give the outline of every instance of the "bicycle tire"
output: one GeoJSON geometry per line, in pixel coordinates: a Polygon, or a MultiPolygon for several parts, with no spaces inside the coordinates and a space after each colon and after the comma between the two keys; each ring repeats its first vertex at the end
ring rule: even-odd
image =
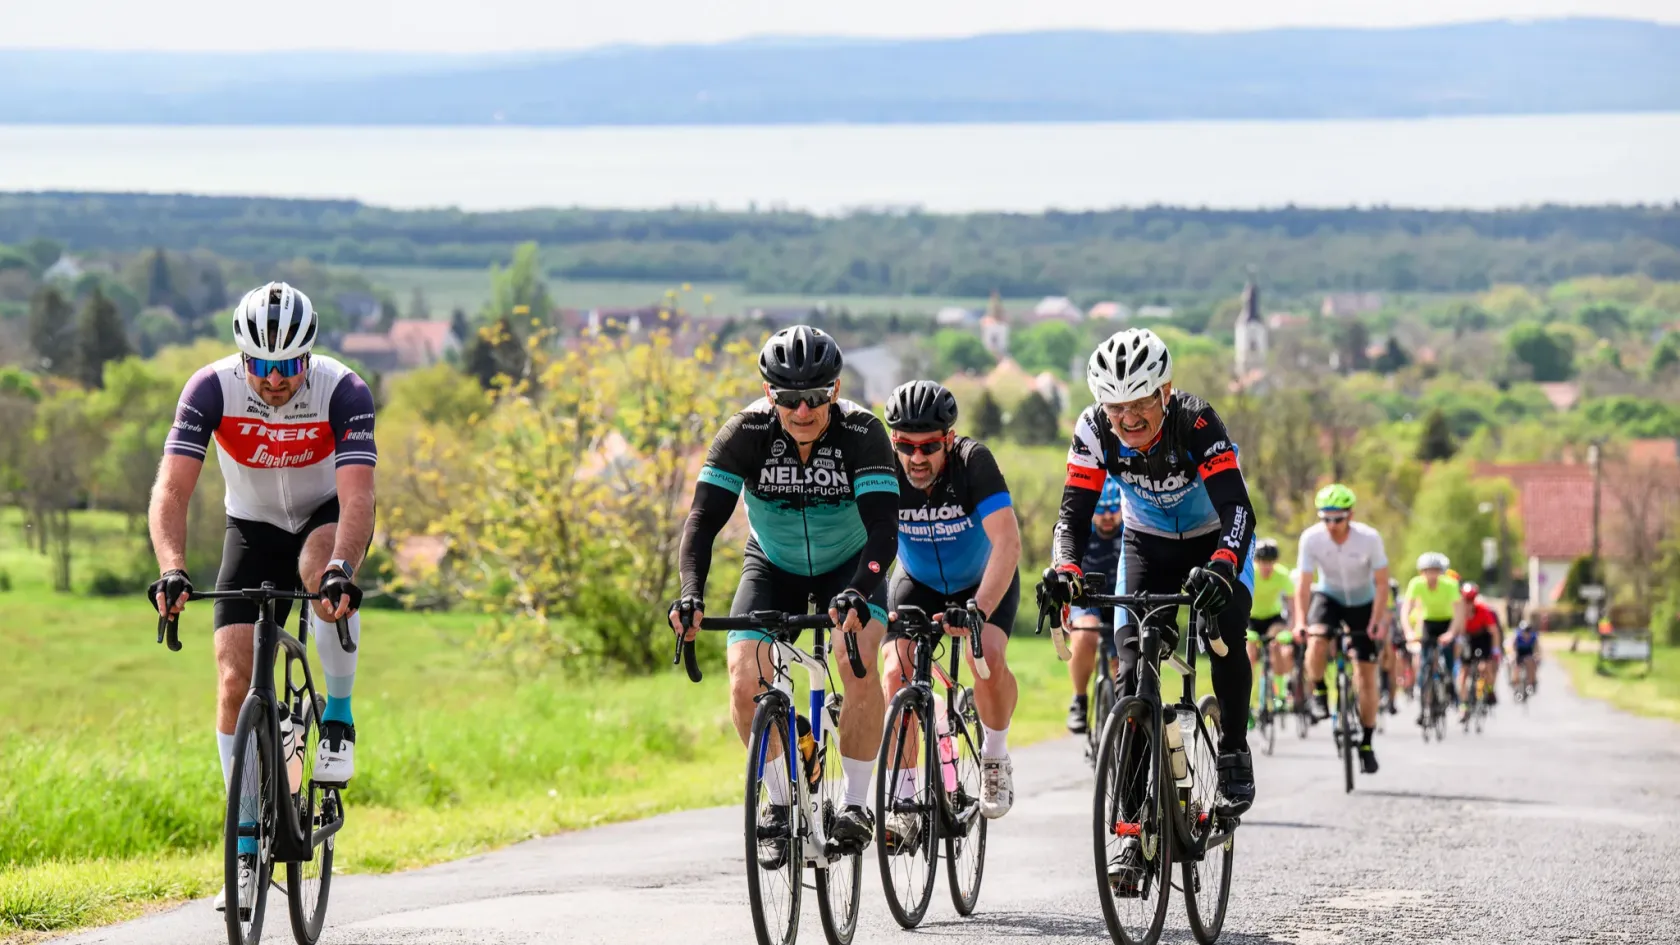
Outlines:
{"type": "MultiPolygon", "coordinates": [[[[1213,945],[1220,935],[1227,912],[1234,859],[1234,834],[1218,847],[1204,852],[1200,862],[1186,860],[1181,863],[1182,880],[1187,916],[1193,935],[1201,945],[1213,945]],[[1214,868],[1207,868],[1210,863],[1217,863],[1214,868]]],[[[1194,763],[1195,793],[1210,805],[1216,793],[1212,788],[1217,782],[1217,752],[1222,726],[1216,697],[1210,694],[1202,697],[1197,706],[1203,723],[1197,734],[1197,750],[1190,755],[1194,763]],[[1202,788],[1205,784],[1208,789],[1204,796],[1202,788]]],[[[1218,821],[1210,816],[1206,830],[1218,829],[1218,821]]],[[[1198,845],[1206,835],[1197,836],[1198,845]]]]}
{"type": "Polygon", "coordinates": [[[935,779],[942,779],[931,710],[920,689],[908,686],[896,695],[888,711],[881,749],[876,762],[876,845],[884,896],[895,921],[905,929],[914,929],[925,917],[937,875],[936,860],[939,836],[938,797],[935,779]],[[917,834],[907,852],[889,851],[887,827],[901,773],[907,770],[920,772],[920,787],[912,802],[917,818],[917,834]],[[904,882],[895,877],[895,864],[903,864],[904,882]]]}
{"type": "Polygon", "coordinates": [[[1273,707],[1275,700],[1275,693],[1269,669],[1264,669],[1260,690],[1260,705],[1258,711],[1256,725],[1260,731],[1263,755],[1272,755],[1275,747],[1276,721],[1273,707]]]}
{"type": "MultiPolygon", "coordinates": [[[[833,862],[815,868],[817,900],[824,933],[829,945],[849,945],[855,934],[861,899],[862,852],[850,852],[833,862]]],[[[834,823],[844,805],[844,778],[838,734],[833,724],[824,724],[822,744],[818,746],[815,761],[822,769],[808,776],[816,782],[817,808],[824,821],[824,837],[832,837],[834,823]]]]}
{"type": "Polygon", "coordinates": [[[275,750],[269,729],[271,705],[255,693],[247,696],[238,716],[234,734],[224,829],[224,889],[227,895],[225,922],[229,945],[255,945],[260,942],[273,866],[271,852],[276,818],[272,784],[275,761],[275,750]],[[254,837],[257,853],[252,906],[248,911],[239,908],[238,894],[240,858],[238,847],[242,813],[241,797],[246,777],[256,777],[258,787],[254,837]],[[248,767],[244,759],[251,754],[254,763],[248,767]]]}
{"type": "Polygon", "coordinates": [[[798,749],[788,743],[788,701],[776,691],[760,699],[752,721],[745,777],[745,843],[747,880],[755,933],[759,945],[793,945],[797,936],[803,885],[804,854],[800,846],[804,832],[799,827],[804,815],[797,801],[797,765],[791,760],[798,757],[798,749]],[[764,866],[758,853],[761,837],[758,822],[761,805],[770,802],[765,777],[771,771],[768,762],[777,751],[788,762],[782,766],[788,777],[786,788],[790,809],[782,860],[773,870],[764,866]],[[769,901],[776,891],[776,879],[786,891],[786,903],[769,901]]]}
{"type": "MultiPolygon", "coordinates": [[[[286,863],[288,911],[294,938],[301,945],[315,945],[323,928],[330,894],[336,836],[329,836],[314,849],[314,859],[305,863],[286,863]]],[[[324,710],[322,697],[313,693],[313,698],[305,700],[300,743],[303,762],[305,766],[303,790],[288,796],[301,825],[310,832],[332,824],[343,816],[342,797],[338,789],[316,785],[307,769],[312,763],[320,730],[320,715],[324,710]]]]}
{"type": "Polygon", "coordinates": [[[1338,715],[1338,731],[1345,778],[1345,792],[1350,793],[1354,790],[1354,757],[1355,751],[1351,720],[1357,710],[1353,706],[1351,696],[1351,685],[1345,665],[1339,663],[1337,675],[1338,715]]]}
{"type": "Polygon", "coordinates": [[[1305,682],[1304,665],[1304,656],[1298,656],[1292,676],[1292,700],[1294,708],[1293,714],[1296,720],[1298,738],[1303,740],[1307,738],[1313,725],[1310,708],[1308,704],[1309,696],[1305,682]]]}
{"type": "Polygon", "coordinates": [[[1097,762],[1093,812],[1093,851],[1099,900],[1109,933],[1116,945],[1154,945],[1159,940],[1170,898],[1174,838],[1165,785],[1169,782],[1165,747],[1161,743],[1159,710],[1146,700],[1133,695],[1121,701],[1105,723],[1097,762]],[[1138,898],[1118,898],[1109,881],[1108,866],[1119,845],[1111,853],[1110,843],[1118,834],[1119,793],[1127,781],[1142,777],[1143,781],[1138,812],[1139,839],[1143,852],[1143,875],[1138,898]],[[1146,902],[1145,890],[1154,892],[1156,902],[1137,911],[1137,930],[1126,928],[1126,919],[1119,914],[1119,902],[1146,902]],[[1136,759],[1126,764],[1127,771],[1122,772],[1122,761],[1136,759]]]}
{"type": "Polygon", "coordinates": [[[978,726],[978,717],[971,690],[961,686],[957,691],[956,709],[948,722],[952,736],[956,739],[958,792],[953,801],[953,795],[942,795],[955,818],[966,815],[967,834],[943,830],[948,882],[954,907],[960,916],[968,917],[975,909],[984,875],[986,845],[989,820],[977,812],[982,789],[981,758],[974,731],[978,726]]]}
{"type": "MultiPolygon", "coordinates": [[[[1096,754],[1100,743],[1101,729],[1113,705],[1114,699],[1114,685],[1106,670],[1099,670],[1095,686],[1087,723],[1087,761],[1094,766],[1096,754]]],[[[1100,660],[1106,661],[1106,657],[1099,656],[1100,660]]]]}

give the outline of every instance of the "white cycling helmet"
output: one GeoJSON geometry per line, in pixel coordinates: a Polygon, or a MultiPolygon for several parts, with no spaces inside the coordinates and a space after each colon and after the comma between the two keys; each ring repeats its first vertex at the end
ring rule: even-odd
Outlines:
{"type": "Polygon", "coordinates": [[[1088,360],[1087,381],[1090,391],[1097,402],[1107,404],[1133,401],[1156,392],[1172,379],[1172,362],[1166,344],[1151,330],[1135,328],[1117,332],[1099,345],[1088,360]]]}
{"type": "Polygon", "coordinates": [[[1418,557],[1416,567],[1419,572],[1432,569],[1446,571],[1450,566],[1450,561],[1446,555],[1436,552],[1426,552],[1418,557]]]}
{"type": "Polygon", "coordinates": [[[311,350],[317,336],[318,323],[312,304],[306,295],[283,282],[272,282],[246,293],[233,314],[233,336],[238,349],[247,357],[281,360],[302,356],[311,350]]]}

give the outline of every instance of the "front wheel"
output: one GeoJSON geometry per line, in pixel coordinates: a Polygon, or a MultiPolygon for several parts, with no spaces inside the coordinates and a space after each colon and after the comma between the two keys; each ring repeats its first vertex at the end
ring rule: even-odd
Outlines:
{"type": "MultiPolygon", "coordinates": [[[[1227,910],[1234,856],[1234,837],[1233,833],[1218,845],[1205,850],[1199,861],[1185,860],[1181,868],[1187,915],[1193,935],[1201,945],[1211,945],[1219,938],[1227,910]]],[[[1202,724],[1195,737],[1192,756],[1194,779],[1188,816],[1194,816],[1195,846],[1202,846],[1207,838],[1224,827],[1212,811],[1217,797],[1217,747],[1221,736],[1221,721],[1216,698],[1207,694],[1199,701],[1198,710],[1202,724]]]]}
{"type": "MultiPolygon", "coordinates": [[[[850,851],[815,869],[817,898],[823,929],[829,945],[849,945],[856,929],[860,900],[862,857],[860,852],[850,851]]],[[[807,773],[818,811],[823,820],[823,836],[832,838],[834,824],[844,806],[844,774],[837,731],[832,724],[824,724],[822,739],[813,759],[812,770],[807,773]]]]}
{"type": "Polygon", "coordinates": [[[1357,708],[1352,694],[1352,686],[1346,668],[1338,667],[1337,682],[1338,705],[1337,712],[1337,732],[1344,769],[1345,791],[1351,793],[1354,788],[1354,756],[1356,752],[1352,721],[1357,713],[1357,708]]]}
{"type": "MultiPolygon", "coordinates": [[[[981,759],[975,733],[980,724],[971,689],[961,688],[953,692],[954,704],[948,715],[948,728],[956,750],[956,789],[943,796],[951,823],[945,837],[948,882],[954,907],[960,916],[971,916],[976,906],[984,871],[988,820],[980,814],[979,805],[982,790],[981,759]]],[[[944,711],[943,707],[936,707],[934,711],[944,711]]]]}
{"type": "Polygon", "coordinates": [[[224,834],[224,887],[226,899],[225,921],[229,945],[255,945],[260,940],[273,867],[272,852],[276,822],[276,800],[273,789],[276,755],[271,732],[270,706],[262,697],[249,694],[239,714],[234,735],[224,834]],[[246,890],[243,905],[240,894],[242,884],[246,890]]]}
{"type": "Polygon", "coordinates": [[[1168,795],[1175,790],[1167,772],[1159,709],[1151,702],[1134,696],[1124,699],[1105,722],[1097,759],[1093,815],[1093,850],[1100,905],[1112,939],[1118,945],[1154,945],[1160,936],[1171,891],[1172,837],[1168,795]]]}
{"type": "Polygon", "coordinates": [[[888,711],[881,749],[876,765],[876,846],[883,889],[890,912],[903,929],[915,928],[926,915],[937,873],[935,862],[940,819],[937,815],[940,794],[932,779],[944,777],[935,740],[932,714],[923,690],[910,686],[897,693],[888,711]]]}
{"type": "Polygon", "coordinates": [[[797,935],[802,895],[803,852],[797,801],[795,750],[788,743],[790,707],[785,699],[772,695],[761,698],[753,718],[745,778],[745,843],[748,889],[758,945],[793,945],[797,935]]]}
{"type": "MultiPolygon", "coordinates": [[[[1105,670],[1099,670],[1093,690],[1087,722],[1087,761],[1094,765],[1095,757],[1098,750],[1102,727],[1114,703],[1114,683],[1105,670]]],[[[1108,657],[1099,655],[1099,659],[1106,661],[1108,657]]]]}
{"type": "MultiPolygon", "coordinates": [[[[329,899],[336,834],[330,834],[317,844],[313,844],[311,860],[286,864],[288,909],[295,940],[301,945],[314,945],[321,933],[329,899]]],[[[309,775],[320,734],[320,716],[324,701],[317,696],[300,700],[301,718],[294,718],[294,731],[300,732],[297,761],[304,783],[289,798],[298,821],[312,837],[319,831],[341,824],[343,817],[342,798],[338,788],[318,786],[309,775]]],[[[293,763],[288,759],[288,772],[293,763]]]]}
{"type": "Polygon", "coordinates": [[[1263,665],[1260,689],[1260,705],[1255,718],[1261,741],[1262,751],[1265,755],[1271,755],[1275,749],[1276,727],[1275,705],[1276,701],[1274,688],[1269,667],[1263,665]]]}

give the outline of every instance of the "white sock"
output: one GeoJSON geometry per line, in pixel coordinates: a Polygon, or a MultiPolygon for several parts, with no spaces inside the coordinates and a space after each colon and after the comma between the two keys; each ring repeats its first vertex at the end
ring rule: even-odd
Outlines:
{"type": "Polygon", "coordinates": [[[765,764],[764,781],[771,804],[785,806],[790,803],[789,796],[790,787],[785,754],[765,764]]]}
{"type": "Polygon", "coordinates": [[[223,733],[218,730],[216,736],[219,758],[224,778],[224,791],[231,781],[232,756],[235,736],[231,733],[223,733]]]}
{"type": "Polygon", "coordinates": [[[917,775],[915,770],[905,770],[900,773],[896,796],[901,799],[911,800],[916,796],[917,788],[917,775]]]}
{"type": "Polygon", "coordinates": [[[1008,726],[1000,730],[987,727],[982,722],[983,736],[981,755],[982,759],[1001,759],[1008,755],[1007,744],[1008,726]]]}
{"type": "Polygon", "coordinates": [[[867,808],[869,795],[872,785],[872,776],[874,759],[855,759],[842,757],[842,765],[845,776],[844,806],[858,806],[867,808]]]}

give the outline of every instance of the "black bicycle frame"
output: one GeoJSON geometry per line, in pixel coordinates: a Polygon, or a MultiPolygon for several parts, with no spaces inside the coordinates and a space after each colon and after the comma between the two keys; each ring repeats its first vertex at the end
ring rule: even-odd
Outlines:
{"type": "MultiPolygon", "coordinates": [[[[914,651],[912,676],[905,687],[913,692],[912,698],[930,711],[937,711],[933,689],[933,663],[937,639],[943,632],[920,608],[902,604],[897,611],[906,638],[912,642],[914,651]]],[[[931,781],[942,802],[938,805],[944,829],[957,836],[967,836],[974,817],[959,818],[944,788],[943,779],[935,777],[931,781]]],[[[946,621],[954,623],[957,614],[976,640],[984,629],[972,600],[967,608],[951,606],[942,613],[946,621]]],[[[953,691],[960,687],[962,637],[951,637],[949,680],[953,691]]],[[[957,707],[948,697],[944,707],[948,731],[955,732],[957,707]]],[[[982,644],[976,648],[976,659],[982,659],[982,644]]]]}

